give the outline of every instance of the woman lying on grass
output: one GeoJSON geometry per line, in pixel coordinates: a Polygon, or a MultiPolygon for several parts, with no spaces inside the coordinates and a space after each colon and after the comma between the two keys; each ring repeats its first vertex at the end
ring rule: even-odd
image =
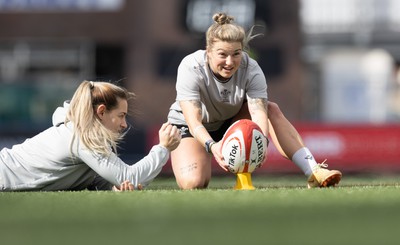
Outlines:
{"type": "Polygon", "coordinates": [[[123,88],[109,82],[94,82],[84,81],[77,89],[70,103],[65,103],[63,107],[58,108],[53,116],[53,126],[18,145],[14,145],[11,149],[3,148],[0,152],[0,191],[48,191],[89,189],[94,190],[127,190],[140,189],[154,179],[159,173],[169,158],[170,152],[176,148],[180,141],[180,134],[176,127],[167,123],[163,124],[159,131],[159,144],[152,147],[148,155],[133,165],[126,165],[116,154],[117,143],[122,139],[127,128],[128,101],[133,98],[133,94],[123,88]]]}

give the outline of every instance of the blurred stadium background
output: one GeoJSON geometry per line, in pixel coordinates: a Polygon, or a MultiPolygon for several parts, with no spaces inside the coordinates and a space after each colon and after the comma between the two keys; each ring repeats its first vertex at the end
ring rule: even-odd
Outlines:
{"type": "MultiPolygon", "coordinates": [[[[182,58],[191,52],[205,47],[204,32],[211,22],[211,16],[218,11],[224,11],[236,17],[237,22],[248,28],[256,24],[256,31],[264,33],[263,37],[256,38],[251,44],[251,53],[264,70],[268,83],[270,100],[278,103],[283,111],[299,130],[310,149],[320,161],[327,158],[331,168],[336,168],[348,173],[383,172],[400,172],[400,14],[400,1],[395,0],[167,0],[0,0],[0,148],[12,146],[50,126],[52,111],[70,97],[81,80],[94,80],[119,81],[138,95],[137,108],[141,113],[134,116],[131,122],[134,126],[123,145],[120,153],[127,162],[132,162],[142,157],[157,140],[156,134],[160,125],[166,120],[169,106],[175,100],[175,79],[177,66],[182,58]]],[[[268,163],[256,173],[296,173],[300,172],[290,162],[280,157],[275,148],[271,146],[268,163]]],[[[172,172],[168,165],[163,173],[167,175],[172,172]]],[[[217,166],[214,173],[221,173],[217,166]]]]}

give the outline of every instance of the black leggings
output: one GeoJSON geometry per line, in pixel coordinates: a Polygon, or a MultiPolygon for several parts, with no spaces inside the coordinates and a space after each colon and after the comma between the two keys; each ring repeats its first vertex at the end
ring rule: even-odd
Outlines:
{"type": "MultiPolygon", "coordinates": [[[[223,137],[227,129],[231,126],[232,122],[232,117],[231,119],[227,119],[221,126],[218,130],[214,131],[208,131],[213,140],[217,142],[221,140],[223,137]]],[[[181,137],[183,138],[192,137],[193,139],[193,135],[190,132],[187,125],[180,125],[172,124],[175,125],[181,132],[181,137]]]]}

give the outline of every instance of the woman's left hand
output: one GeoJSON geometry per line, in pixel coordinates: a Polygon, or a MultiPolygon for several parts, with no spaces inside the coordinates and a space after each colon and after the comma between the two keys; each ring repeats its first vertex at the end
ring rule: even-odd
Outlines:
{"type": "MultiPolygon", "coordinates": [[[[113,186],[112,190],[115,191],[119,192],[124,191],[131,191],[135,190],[135,189],[134,185],[127,180],[123,182],[122,182],[120,186],[113,186]]],[[[137,189],[140,190],[144,189],[143,188],[141,184],[139,184],[137,189]]]]}
{"type": "Polygon", "coordinates": [[[212,145],[211,150],[214,157],[217,162],[221,167],[223,169],[226,171],[228,171],[227,165],[224,160],[224,158],[221,152],[221,147],[222,141],[220,141],[212,145]]]}

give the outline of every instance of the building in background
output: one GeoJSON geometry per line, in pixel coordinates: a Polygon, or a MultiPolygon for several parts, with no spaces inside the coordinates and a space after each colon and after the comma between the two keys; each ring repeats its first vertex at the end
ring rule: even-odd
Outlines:
{"type": "MultiPolygon", "coordinates": [[[[184,56],[198,49],[205,48],[204,32],[211,23],[211,16],[218,11],[223,11],[236,17],[236,21],[248,28],[255,25],[255,31],[264,35],[250,42],[251,54],[259,63],[267,77],[270,100],[277,102],[287,118],[299,126],[306,142],[318,157],[330,157],[344,166],[360,159],[371,163],[380,164],[375,158],[386,155],[390,164],[399,163],[400,157],[395,151],[400,145],[397,126],[386,128],[374,128],[374,138],[362,138],[370,126],[398,123],[400,119],[400,14],[400,1],[394,0],[167,0],[43,0],[39,1],[17,0],[0,0],[0,148],[14,144],[50,126],[52,113],[64,100],[70,98],[81,80],[95,80],[118,81],[137,94],[137,109],[140,113],[133,117],[134,128],[128,136],[121,152],[130,159],[143,157],[152,142],[153,132],[166,120],[169,107],[175,98],[175,79],[177,67],[184,56]],[[365,153],[374,151],[373,157],[365,158],[365,153]],[[379,141],[382,135],[388,135],[385,142],[379,141]],[[366,148],[365,141],[375,142],[366,148]],[[356,127],[360,124],[364,125],[354,130],[349,125],[356,127]],[[335,125],[326,129],[329,124],[335,125]]],[[[282,159],[271,147],[270,168],[285,169],[281,163],[282,159]]]]}
{"type": "Polygon", "coordinates": [[[306,86],[308,93],[306,117],[326,122],[347,123],[365,123],[380,124],[398,122],[400,118],[399,102],[400,84],[398,77],[398,69],[400,62],[400,1],[390,0],[300,0],[300,8],[301,28],[303,37],[302,52],[302,60],[307,68],[305,72],[306,86]]]}
{"type": "Polygon", "coordinates": [[[298,2],[294,0],[275,1],[255,0],[169,0],[165,2],[154,0],[70,0],[24,1],[0,0],[0,134],[36,132],[50,125],[51,115],[55,108],[71,96],[73,91],[82,80],[119,80],[138,95],[138,110],[143,112],[135,116],[133,123],[139,133],[149,127],[156,127],[166,120],[169,106],[175,99],[175,76],[180,60],[186,55],[205,46],[204,31],[211,22],[212,15],[217,11],[225,11],[234,16],[238,22],[249,28],[256,23],[256,31],[265,34],[251,42],[252,52],[265,72],[269,83],[270,99],[278,101],[289,117],[295,120],[300,119],[302,112],[299,106],[301,82],[299,53],[300,49],[300,39],[298,13],[298,2]]]}

